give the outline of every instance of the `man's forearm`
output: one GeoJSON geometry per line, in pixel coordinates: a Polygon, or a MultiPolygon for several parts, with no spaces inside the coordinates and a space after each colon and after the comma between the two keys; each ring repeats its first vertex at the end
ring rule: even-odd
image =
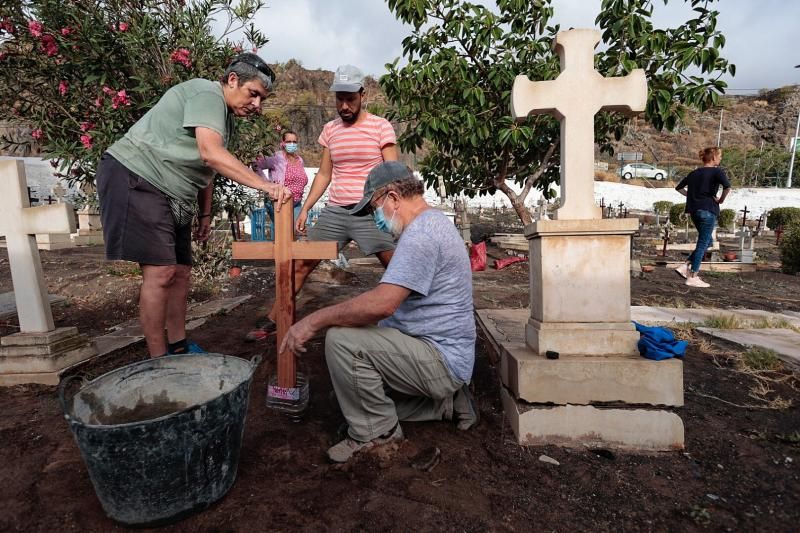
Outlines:
{"type": "Polygon", "coordinates": [[[728,195],[731,189],[729,188],[724,188],[722,194],[717,202],[720,204],[722,204],[728,195]]]}
{"type": "Polygon", "coordinates": [[[212,204],[214,183],[213,178],[211,182],[207,187],[201,189],[198,193],[198,198],[199,214],[202,215],[210,214],[212,208],[212,204]]]}
{"type": "Polygon", "coordinates": [[[251,188],[267,192],[273,192],[278,185],[264,180],[252,170],[243,164],[229,152],[223,148],[217,148],[210,151],[210,153],[204,158],[207,165],[213,169],[218,173],[236,182],[251,188]]]}
{"type": "Polygon", "coordinates": [[[307,197],[303,205],[303,209],[310,210],[324,193],[331,181],[331,176],[320,173],[317,173],[313,181],[307,197]]]}

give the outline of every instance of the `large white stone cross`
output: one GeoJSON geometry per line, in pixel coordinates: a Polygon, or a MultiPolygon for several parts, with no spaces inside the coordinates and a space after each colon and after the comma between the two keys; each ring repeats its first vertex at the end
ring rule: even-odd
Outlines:
{"type": "Polygon", "coordinates": [[[594,203],[594,115],[602,110],[610,110],[628,112],[639,112],[645,109],[647,98],[647,86],[644,71],[638,68],[625,77],[603,78],[594,68],[594,48],[600,40],[601,32],[594,30],[571,30],[558,33],[554,43],[554,47],[560,59],[561,73],[554,81],[531,82],[525,75],[516,76],[512,92],[511,113],[514,118],[521,121],[531,114],[551,114],[560,120],[561,126],[561,205],[556,214],[556,219],[601,219],[601,211],[594,203]]]}
{"type": "Polygon", "coordinates": [[[2,160],[0,164],[0,235],[5,235],[21,333],[37,333],[51,331],[55,329],[41,266],[35,235],[49,233],[75,233],[75,220],[71,205],[63,203],[33,207],[29,203],[23,162],[19,160],[2,160]]]}

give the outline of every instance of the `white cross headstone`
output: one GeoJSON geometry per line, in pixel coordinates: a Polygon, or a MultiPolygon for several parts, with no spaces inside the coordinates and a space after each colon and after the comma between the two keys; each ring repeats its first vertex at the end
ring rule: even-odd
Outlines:
{"type": "Polygon", "coordinates": [[[71,206],[63,203],[33,207],[29,203],[23,162],[18,160],[0,160],[0,235],[5,235],[21,333],[39,333],[51,331],[55,329],[44,280],[35,235],[49,233],[71,233],[75,231],[75,221],[71,206]]]}
{"type": "Polygon", "coordinates": [[[603,78],[594,68],[594,48],[600,40],[601,32],[594,30],[576,30],[558,33],[554,45],[560,60],[561,73],[555,80],[532,82],[524,75],[516,76],[512,92],[511,114],[516,119],[533,114],[552,114],[561,122],[561,163],[560,167],[561,185],[561,205],[556,214],[556,219],[602,219],[601,211],[594,203],[594,115],[602,110],[630,112],[639,112],[645,109],[647,98],[647,86],[644,71],[638,68],[624,77],[603,78]]]}

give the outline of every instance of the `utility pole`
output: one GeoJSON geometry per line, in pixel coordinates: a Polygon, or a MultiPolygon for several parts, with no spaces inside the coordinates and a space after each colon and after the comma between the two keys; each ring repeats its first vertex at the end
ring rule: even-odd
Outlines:
{"type": "Polygon", "coordinates": [[[720,120],[718,132],[717,147],[720,147],[721,133],[722,124],[724,113],[724,108],[721,108],[720,120]]]}
{"type": "MultiPolygon", "coordinates": [[[[790,146],[792,150],[790,162],[789,172],[787,182],[787,188],[792,188],[792,181],[793,169],[795,158],[796,153],[798,148],[797,143],[798,134],[800,131],[800,110],[799,108],[796,129],[792,141],[790,142],[790,146]]],[[[796,65],[795,68],[800,68],[800,65],[796,65]]]]}
{"type": "Polygon", "coordinates": [[[755,173],[754,181],[753,185],[757,187],[758,185],[759,176],[761,167],[762,156],[764,144],[764,140],[762,138],[761,142],[758,160],[757,167],[755,173]]]}
{"type": "Polygon", "coordinates": [[[791,156],[788,176],[787,183],[787,188],[792,188],[792,183],[793,169],[795,158],[799,143],[797,142],[798,136],[800,132],[800,110],[798,110],[798,113],[796,129],[793,137],[790,143],[791,151],[791,156]]]}

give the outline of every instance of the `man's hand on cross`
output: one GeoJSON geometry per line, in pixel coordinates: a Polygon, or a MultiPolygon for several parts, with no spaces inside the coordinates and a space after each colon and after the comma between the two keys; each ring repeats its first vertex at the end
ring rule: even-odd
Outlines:
{"type": "Polygon", "coordinates": [[[275,211],[280,211],[282,204],[292,199],[293,196],[291,190],[285,186],[277,184],[266,184],[272,186],[264,191],[267,192],[271,199],[275,200],[275,211]]]}
{"type": "Polygon", "coordinates": [[[293,325],[288,331],[284,338],[278,351],[280,353],[288,350],[297,355],[307,352],[305,345],[316,333],[316,329],[312,327],[308,316],[293,325]]]}

